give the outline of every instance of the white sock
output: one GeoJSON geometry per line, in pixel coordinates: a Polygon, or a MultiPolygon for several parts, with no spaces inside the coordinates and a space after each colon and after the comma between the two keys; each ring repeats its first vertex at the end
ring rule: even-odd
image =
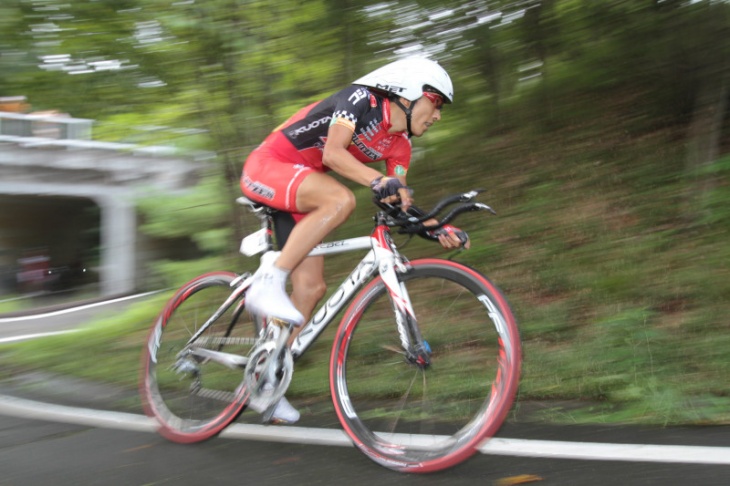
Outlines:
{"type": "Polygon", "coordinates": [[[290,271],[279,268],[275,264],[268,268],[266,272],[271,279],[275,282],[285,284],[287,278],[290,272],[290,271]]]}

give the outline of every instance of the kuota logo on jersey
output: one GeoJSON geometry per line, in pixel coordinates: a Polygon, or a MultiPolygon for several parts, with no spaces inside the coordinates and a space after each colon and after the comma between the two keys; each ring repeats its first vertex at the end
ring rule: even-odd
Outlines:
{"type": "Polygon", "coordinates": [[[302,134],[307,132],[320,126],[328,124],[332,118],[332,117],[328,115],[317,120],[315,120],[304,126],[301,126],[295,129],[291,129],[287,131],[287,135],[292,138],[295,138],[302,134]]]}

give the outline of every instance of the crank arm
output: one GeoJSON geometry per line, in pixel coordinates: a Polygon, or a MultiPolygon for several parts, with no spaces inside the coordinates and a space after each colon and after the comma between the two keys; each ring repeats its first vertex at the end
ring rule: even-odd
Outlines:
{"type": "Polygon", "coordinates": [[[212,361],[234,370],[243,369],[245,368],[248,362],[248,357],[242,356],[235,354],[212,350],[204,348],[192,348],[190,351],[190,355],[200,358],[204,358],[212,361]]]}

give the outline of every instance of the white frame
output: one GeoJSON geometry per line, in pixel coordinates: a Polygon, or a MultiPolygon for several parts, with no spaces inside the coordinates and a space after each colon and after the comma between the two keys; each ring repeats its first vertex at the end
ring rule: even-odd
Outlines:
{"type": "MultiPolygon", "coordinates": [[[[408,334],[404,329],[405,322],[400,311],[404,311],[413,315],[413,311],[404,286],[397,283],[396,266],[400,266],[397,255],[392,249],[381,246],[376,238],[371,236],[352,238],[323,243],[315,247],[307,256],[329,255],[361,250],[370,249],[350,274],[330,296],[312,315],[310,319],[303,327],[291,346],[292,355],[296,358],[300,356],[307,350],[341,310],[362,288],[376,273],[380,273],[391,294],[393,301],[402,303],[394,308],[396,315],[396,320],[401,338],[406,339],[408,334]]],[[[403,342],[407,350],[409,343],[403,342]]]]}

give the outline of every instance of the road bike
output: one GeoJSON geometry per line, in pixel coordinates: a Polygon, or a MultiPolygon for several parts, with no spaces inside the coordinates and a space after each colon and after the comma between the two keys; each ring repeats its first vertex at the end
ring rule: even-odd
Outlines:
{"type": "MultiPolygon", "coordinates": [[[[405,213],[396,205],[378,203],[371,235],[321,243],[309,255],[326,255],[365,250],[365,256],[313,315],[290,346],[286,345],[292,328],[290,324],[245,312],[246,293],[254,275],[221,271],[204,274],[185,284],[166,304],[151,329],[143,354],[141,389],[146,412],[158,421],[161,435],[180,443],[198,442],[218,435],[248,407],[271,410],[284,394],[292,378],[294,362],[304,354],[348,303],[335,337],[330,356],[329,383],[335,412],[346,434],[361,451],[378,464],[401,472],[433,472],[457,465],[474,454],[481,443],[498,432],[517,393],[521,364],[521,345],[517,324],[507,300],[492,282],[475,269],[452,260],[432,258],[409,260],[396,248],[393,232],[437,239],[432,233],[465,212],[494,210],[475,200],[478,190],[448,196],[420,217],[405,213]],[[441,219],[437,216],[452,204],[457,204],[441,219]]],[[[238,199],[261,219],[261,228],[242,240],[241,251],[248,256],[262,254],[262,260],[273,256],[272,209],[243,198],[238,199]]]]}

